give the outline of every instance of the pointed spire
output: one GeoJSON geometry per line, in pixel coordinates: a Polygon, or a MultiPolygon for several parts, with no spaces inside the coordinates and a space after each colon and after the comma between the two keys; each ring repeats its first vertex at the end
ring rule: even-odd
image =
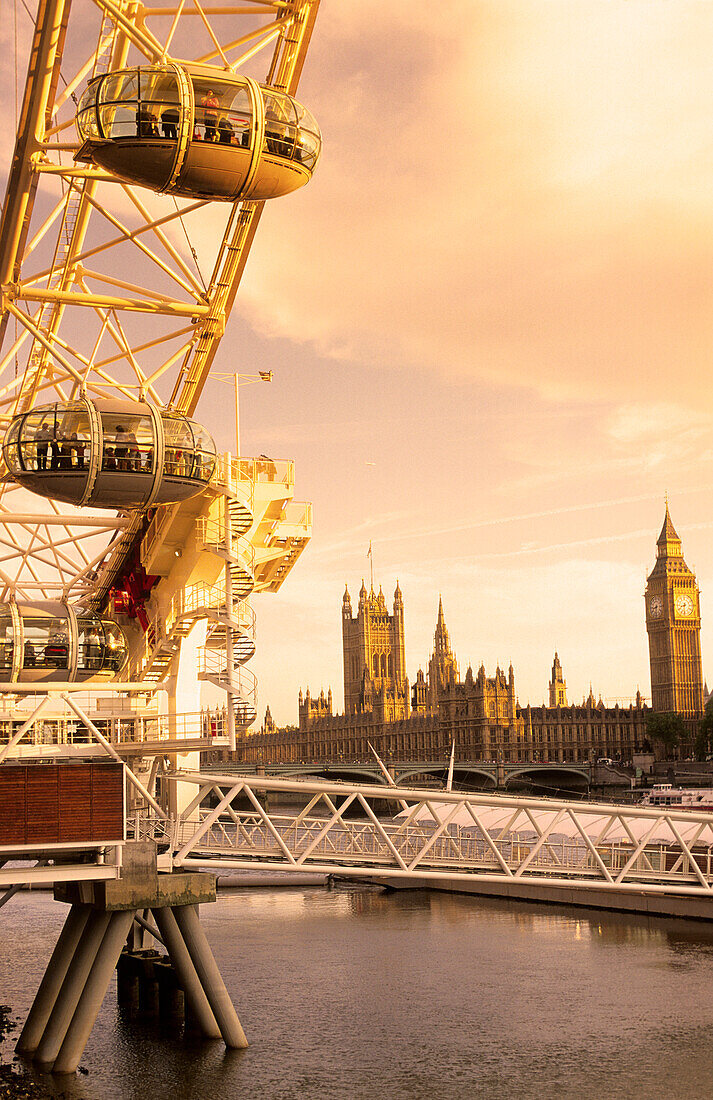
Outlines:
{"type": "Polygon", "coordinates": [[[661,532],[656,544],[660,546],[664,543],[675,541],[680,543],[680,539],[671,521],[668,504],[668,498],[666,498],[665,511],[665,517],[661,532]]]}

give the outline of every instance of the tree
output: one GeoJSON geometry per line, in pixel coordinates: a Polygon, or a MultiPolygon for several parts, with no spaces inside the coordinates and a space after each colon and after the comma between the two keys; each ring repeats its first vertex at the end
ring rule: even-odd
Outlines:
{"type": "Polygon", "coordinates": [[[695,745],[695,754],[697,760],[705,760],[713,751],[713,696],[706,705],[704,715],[699,724],[699,730],[695,745]]]}
{"type": "Polygon", "coordinates": [[[677,747],[686,734],[685,722],[679,714],[671,712],[653,712],[647,718],[647,735],[653,741],[658,741],[662,743],[668,753],[677,747]]]}

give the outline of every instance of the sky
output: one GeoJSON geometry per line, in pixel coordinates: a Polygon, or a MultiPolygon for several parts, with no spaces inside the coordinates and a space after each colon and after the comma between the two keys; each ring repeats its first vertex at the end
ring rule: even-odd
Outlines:
{"type": "MultiPolygon", "coordinates": [[[[397,578],[404,595],[407,671],[412,681],[431,653],[439,594],[460,668],[513,664],[520,703],[543,701],[556,649],[574,702],[593,690],[609,701],[651,693],[643,594],[668,496],[672,518],[701,588],[704,673],[713,638],[713,554],[709,503],[713,479],[710,352],[713,341],[713,129],[711,125],[713,5],[707,0],[449,0],[383,4],[383,0],[323,0],[298,93],[323,128],[324,152],[310,185],[266,207],[216,367],[246,373],[273,370],[272,385],[244,385],[241,397],[241,452],[296,459],[297,498],[314,502],[314,537],[278,594],[257,597],[259,718],[268,704],[277,723],[297,723],[297,691],[333,688],[337,710],[342,707],[341,602],[346,583],[355,597],[373,556],[374,580],[391,600],[397,578]]],[[[233,425],[226,387],[209,381],[198,410],[222,447],[232,445],[233,425]]],[[[2,69],[4,102],[11,102],[12,72],[2,69]]],[[[9,154],[7,116],[0,137],[9,154]]]]}

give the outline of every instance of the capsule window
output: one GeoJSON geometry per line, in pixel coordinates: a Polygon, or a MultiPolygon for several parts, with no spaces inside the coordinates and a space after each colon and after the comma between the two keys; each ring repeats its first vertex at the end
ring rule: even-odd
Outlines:
{"type": "Polygon", "coordinates": [[[183,477],[191,477],[194,455],[193,436],[189,423],[185,418],[173,415],[164,415],[162,419],[164,428],[164,474],[168,476],[183,477]]]}
{"type": "Polygon", "coordinates": [[[23,628],[24,646],[22,667],[26,669],[39,668],[67,669],[69,658],[69,627],[66,619],[50,617],[28,617],[23,617],[23,628]]]}
{"type": "Polygon", "coordinates": [[[4,448],[5,459],[9,469],[12,474],[20,473],[24,470],[20,460],[20,454],[18,445],[20,432],[21,420],[18,418],[12,422],[5,439],[4,448]]]}
{"type": "Polygon", "coordinates": [[[154,467],[154,451],[153,424],[150,416],[131,415],[124,412],[116,413],[102,412],[101,417],[104,440],[104,450],[101,470],[151,474],[154,467]]]}
{"type": "Polygon", "coordinates": [[[105,639],[104,666],[106,670],[117,672],[123,668],[128,656],[128,650],[126,638],[120,628],[109,620],[102,620],[102,624],[105,639]]]}
{"type": "Polygon", "coordinates": [[[195,449],[191,476],[198,480],[209,481],[214,470],[216,454],[214,441],[208,432],[199,424],[193,421],[192,426],[195,449]]]}
{"type": "MultiPolygon", "coordinates": [[[[179,90],[175,73],[163,70],[133,70],[107,76],[100,87],[99,126],[103,136],[112,139],[143,137],[177,140],[181,114],[179,90]]],[[[91,107],[87,113],[88,120],[91,107]]]]}
{"type": "Polygon", "coordinates": [[[227,85],[213,79],[201,77],[192,77],[194,96],[194,119],[193,140],[249,147],[252,124],[252,107],[248,91],[244,86],[227,85]]]}
{"type": "Polygon", "coordinates": [[[101,670],[103,665],[104,644],[103,632],[101,622],[97,616],[78,616],[78,648],[77,667],[79,672],[97,672],[101,670]]]}
{"type": "MultiPolygon", "coordinates": [[[[29,472],[43,471],[64,472],[85,470],[90,446],[89,418],[83,405],[60,407],[59,414],[56,406],[28,414],[17,426],[17,437],[19,441],[19,463],[21,470],[29,472]]],[[[7,444],[12,442],[9,436],[6,442],[6,455],[9,449],[9,465],[13,460],[14,447],[7,448],[7,444]]]]}
{"type": "Polygon", "coordinates": [[[292,159],[295,150],[297,135],[297,118],[294,103],[289,97],[276,93],[263,90],[263,95],[265,106],[265,146],[267,151],[285,159],[292,159]]]}
{"type": "Polygon", "coordinates": [[[12,617],[7,605],[0,609],[0,670],[6,672],[12,669],[13,664],[14,642],[14,634],[12,617]]]}

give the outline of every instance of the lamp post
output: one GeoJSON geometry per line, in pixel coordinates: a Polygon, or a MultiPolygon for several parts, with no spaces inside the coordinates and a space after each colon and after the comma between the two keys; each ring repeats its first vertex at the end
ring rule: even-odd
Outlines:
{"type": "Polygon", "coordinates": [[[213,372],[212,377],[217,380],[233,386],[234,390],[236,449],[236,458],[240,458],[240,422],[239,399],[239,386],[254,383],[273,381],[273,371],[259,371],[253,374],[234,372],[223,373],[219,372],[213,372]]]}

